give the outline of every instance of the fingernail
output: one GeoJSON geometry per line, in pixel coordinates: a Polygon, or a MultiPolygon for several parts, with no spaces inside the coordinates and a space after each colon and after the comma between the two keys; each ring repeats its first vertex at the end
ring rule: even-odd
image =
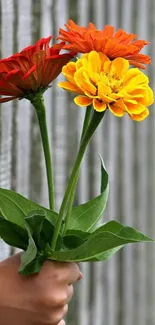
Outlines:
{"type": "Polygon", "coordinates": [[[81,271],[78,279],[79,280],[81,280],[83,277],[83,275],[81,271]]]}

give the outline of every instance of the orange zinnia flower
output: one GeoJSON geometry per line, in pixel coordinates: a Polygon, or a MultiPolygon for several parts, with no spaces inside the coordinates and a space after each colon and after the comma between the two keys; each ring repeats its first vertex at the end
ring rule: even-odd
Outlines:
{"type": "Polygon", "coordinates": [[[63,46],[64,49],[71,50],[82,53],[87,53],[93,50],[106,54],[110,59],[114,59],[118,57],[122,57],[128,60],[130,64],[145,69],[144,64],[150,64],[151,60],[148,55],[140,54],[139,53],[143,47],[150,43],[144,40],[135,40],[137,35],[132,33],[128,34],[123,29],[119,29],[115,32],[113,26],[108,25],[102,30],[97,30],[94,24],[90,23],[87,28],[76,25],[71,19],[66,25],[67,31],[60,28],[59,32],[60,34],[59,39],[69,43],[63,46]]]}
{"type": "Polygon", "coordinates": [[[36,44],[28,47],[24,49],[19,53],[17,53],[8,58],[0,60],[0,95],[8,97],[0,98],[0,102],[6,102],[18,98],[26,97],[27,95],[35,93],[38,91],[44,92],[50,83],[59,75],[61,71],[63,66],[76,54],[72,52],[63,54],[59,54],[63,44],[65,43],[56,44],[52,47],[49,46],[49,43],[52,38],[52,35],[47,38],[43,38],[39,40],[36,44]]]}

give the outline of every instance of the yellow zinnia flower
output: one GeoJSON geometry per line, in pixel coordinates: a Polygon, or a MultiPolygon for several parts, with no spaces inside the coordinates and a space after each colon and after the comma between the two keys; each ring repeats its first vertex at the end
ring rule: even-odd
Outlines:
{"type": "Polygon", "coordinates": [[[123,58],[117,58],[112,61],[103,53],[98,53],[94,50],[89,53],[84,55],[75,62],[71,62],[64,66],[62,70],[63,74],[68,81],[60,82],[58,85],[68,91],[77,93],[79,94],[74,100],[77,105],[82,106],[87,106],[92,104],[96,111],[101,112],[108,108],[115,115],[119,117],[123,116],[125,112],[129,114],[130,118],[137,121],[140,121],[144,119],[149,115],[149,111],[147,107],[151,105],[154,101],[153,90],[148,86],[149,80],[147,76],[137,68],[133,68],[129,69],[129,61],[123,58]]]}

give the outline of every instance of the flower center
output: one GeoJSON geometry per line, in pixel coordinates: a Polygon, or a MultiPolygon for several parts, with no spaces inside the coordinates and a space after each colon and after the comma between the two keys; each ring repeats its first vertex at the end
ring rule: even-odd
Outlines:
{"type": "Polygon", "coordinates": [[[111,92],[114,93],[118,93],[122,87],[122,81],[118,76],[107,74],[108,84],[108,85],[111,89],[111,92]]]}

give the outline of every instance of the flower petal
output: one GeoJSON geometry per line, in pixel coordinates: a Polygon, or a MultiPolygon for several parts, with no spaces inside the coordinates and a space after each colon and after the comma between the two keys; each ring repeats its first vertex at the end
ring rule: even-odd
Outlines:
{"type": "Polygon", "coordinates": [[[146,107],[146,106],[139,103],[133,104],[126,101],[125,100],[126,108],[127,112],[130,114],[140,114],[145,111],[146,107]]]}
{"type": "Polygon", "coordinates": [[[81,92],[79,88],[75,85],[70,83],[71,82],[65,81],[61,82],[59,82],[58,85],[59,87],[71,92],[72,92],[81,93],[79,92],[84,93],[82,92],[81,92]]]}
{"type": "Polygon", "coordinates": [[[140,114],[136,114],[130,115],[129,113],[129,115],[132,120],[139,121],[139,122],[143,120],[148,117],[149,113],[149,111],[146,107],[145,111],[144,111],[140,114]]]}
{"type": "Polygon", "coordinates": [[[96,111],[101,112],[106,110],[107,106],[108,105],[104,102],[97,100],[99,99],[94,99],[93,102],[93,106],[96,111]]]}
{"type": "MultiPolygon", "coordinates": [[[[57,44],[57,46],[50,47],[49,43],[52,37],[53,36],[48,36],[50,37],[40,39],[35,45],[29,46],[22,50],[20,53],[16,53],[8,58],[0,60],[0,95],[9,96],[6,100],[11,100],[15,98],[26,97],[28,93],[32,93],[38,91],[41,89],[45,90],[50,83],[60,74],[62,68],[75,54],[71,53],[67,53],[59,54],[60,50],[61,50],[64,43],[57,44]]],[[[4,97],[1,102],[5,101],[4,97]]]]}
{"type": "Polygon", "coordinates": [[[149,56],[139,53],[143,47],[149,44],[149,42],[142,40],[135,40],[137,34],[127,33],[122,29],[118,29],[115,33],[114,26],[106,25],[103,30],[99,30],[91,23],[89,23],[88,27],[80,26],[76,25],[73,21],[69,20],[65,26],[67,30],[60,29],[58,39],[68,43],[63,45],[63,49],[69,49],[77,52],[84,53],[88,53],[93,50],[97,52],[101,52],[105,54],[112,60],[119,57],[126,59],[136,66],[140,67],[145,68],[144,64],[150,64],[151,61],[149,56]]]}
{"type": "Polygon", "coordinates": [[[14,96],[10,97],[0,98],[0,103],[8,102],[9,101],[13,100],[17,98],[16,96],[14,96]]]}
{"type": "Polygon", "coordinates": [[[120,100],[115,103],[109,104],[108,107],[109,109],[115,116],[120,117],[124,116],[124,115],[126,108],[126,107],[122,100],[120,100]]]}
{"type": "Polygon", "coordinates": [[[74,98],[74,101],[76,105],[81,106],[88,106],[92,104],[92,99],[84,96],[78,96],[74,98]]]}
{"type": "Polygon", "coordinates": [[[112,61],[111,67],[110,70],[110,74],[113,76],[117,79],[122,79],[126,73],[129,67],[129,62],[126,60],[122,58],[116,58],[116,59],[112,61]]]}

